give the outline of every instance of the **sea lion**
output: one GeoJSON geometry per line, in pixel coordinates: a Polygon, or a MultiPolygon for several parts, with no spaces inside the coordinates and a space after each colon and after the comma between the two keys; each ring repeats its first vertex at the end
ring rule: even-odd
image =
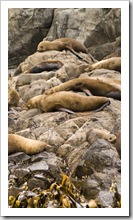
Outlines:
{"type": "Polygon", "coordinates": [[[86,68],[86,71],[91,71],[97,69],[103,69],[101,68],[105,69],[114,70],[121,72],[121,57],[111,57],[111,58],[104,60],[102,60],[91,65],[90,64],[88,68],[86,68]]]}
{"type": "Polygon", "coordinates": [[[42,52],[51,50],[55,50],[60,51],[65,50],[72,49],[77,52],[82,52],[88,54],[87,48],[82,44],[78,41],[74,39],[70,38],[60,38],[58,39],[57,39],[53,41],[42,41],[38,44],[37,49],[38,52],[42,52]]]}
{"type": "Polygon", "coordinates": [[[42,41],[38,44],[37,49],[38,52],[42,52],[52,50],[62,51],[65,50],[69,50],[78,57],[78,58],[83,60],[88,63],[88,61],[87,61],[78,54],[75,52],[81,52],[87,54],[89,54],[89,55],[92,61],[95,62],[95,60],[92,56],[91,54],[88,53],[87,48],[82,44],[78,41],[74,39],[70,38],[60,38],[58,39],[57,39],[53,41],[42,41]]]}
{"type": "Polygon", "coordinates": [[[116,144],[115,142],[115,147],[121,159],[121,131],[118,131],[117,135],[116,144]]]}
{"type": "Polygon", "coordinates": [[[91,94],[100,96],[104,96],[113,98],[117,98],[119,101],[121,97],[121,93],[120,82],[119,80],[114,80],[107,78],[103,78],[91,77],[89,78],[81,78],[73,79],[61,84],[50,89],[46,91],[45,92],[46,95],[54,93],[60,91],[77,90],[81,90],[86,92],[86,94],[89,89],[90,93],[89,95],[91,94]]]}
{"type": "Polygon", "coordinates": [[[87,111],[100,110],[110,103],[109,99],[105,97],[90,96],[86,96],[80,95],[76,93],[70,92],[60,91],[62,92],[57,92],[50,95],[41,95],[34,97],[28,101],[26,105],[27,105],[28,108],[38,108],[45,112],[49,112],[51,111],[58,110],[61,108],[63,108],[71,110],[75,112],[82,112],[87,111]]]}
{"type": "Polygon", "coordinates": [[[89,130],[86,135],[86,140],[91,144],[97,140],[98,139],[104,139],[111,143],[114,143],[116,140],[116,136],[114,134],[110,134],[110,132],[104,129],[101,129],[93,128],[89,130]]]}
{"type": "Polygon", "coordinates": [[[8,134],[8,154],[14,153],[17,152],[24,152],[29,155],[36,154],[40,152],[49,147],[49,145],[44,142],[36,140],[34,140],[22,137],[22,136],[15,134],[8,134]]]}
{"type": "Polygon", "coordinates": [[[18,93],[15,89],[11,88],[10,84],[9,86],[8,84],[8,107],[12,107],[13,106],[17,107],[20,99],[20,97],[18,93]]]}
{"type": "Polygon", "coordinates": [[[55,60],[48,60],[41,62],[34,66],[30,69],[24,72],[24,74],[29,73],[40,73],[44,71],[52,71],[60,69],[64,64],[62,62],[55,60]]]}

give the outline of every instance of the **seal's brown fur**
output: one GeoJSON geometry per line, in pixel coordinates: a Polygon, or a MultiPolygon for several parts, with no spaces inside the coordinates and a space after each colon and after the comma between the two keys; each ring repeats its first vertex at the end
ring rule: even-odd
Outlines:
{"type": "Polygon", "coordinates": [[[63,108],[71,110],[77,112],[91,111],[96,110],[100,108],[106,104],[106,105],[110,103],[109,99],[105,97],[90,96],[86,96],[80,95],[76,93],[71,92],[67,92],[61,91],[63,92],[57,92],[53,94],[49,95],[40,95],[33,98],[28,101],[27,106],[29,108],[38,108],[46,112],[57,110],[60,108],[63,108]]]}
{"type": "Polygon", "coordinates": [[[55,60],[47,60],[45,61],[44,61],[40,63],[39,63],[30,69],[24,72],[25,74],[28,73],[40,73],[44,71],[49,71],[56,70],[60,69],[63,65],[63,63],[59,61],[55,60]]]}
{"type": "Polygon", "coordinates": [[[72,49],[77,52],[82,52],[87,54],[88,52],[87,53],[87,48],[82,44],[76,40],[71,38],[60,38],[55,40],[50,42],[51,41],[43,41],[38,44],[37,51],[40,52],[52,50],[55,50],[60,51],[65,50],[72,49]]]}
{"type": "MultiPolygon", "coordinates": [[[[89,78],[79,78],[67,81],[68,82],[63,83],[60,85],[54,87],[46,91],[45,94],[51,94],[60,91],[77,90],[83,89],[87,89],[94,95],[104,96],[111,97],[115,97],[116,94],[121,95],[120,82],[119,80],[114,80],[107,78],[101,78],[101,79],[96,77],[96,78],[91,77],[89,78]]],[[[119,96],[118,99],[120,98],[119,96]]]]}
{"type": "Polygon", "coordinates": [[[25,152],[25,153],[30,155],[38,153],[49,147],[49,145],[44,142],[36,140],[34,140],[22,137],[22,136],[15,134],[8,134],[8,154],[14,153],[17,152],[25,152]]]}
{"type": "Polygon", "coordinates": [[[86,71],[91,71],[97,69],[103,69],[101,68],[105,69],[114,70],[121,72],[121,57],[114,57],[104,60],[102,60],[91,65],[87,68],[86,67],[86,71]]]}
{"type": "Polygon", "coordinates": [[[15,89],[11,88],[10,84],[9,86],[8,84],[8,107],[17,106],[18,106],[18,105],[20,98],[19,94],[18,93],[15,89]]]}
{"type": "Polygon", "coordinates": [[[93,128],[89,130],[86,136],[87,141],[92,144],[94,142],[98,139],[104,139],[111,143],[114,143],[116,140],[116,136],[114,134],[110,134],[110,132],[108,132],[108,131],[104,129],[99,129],[93,128]]]}

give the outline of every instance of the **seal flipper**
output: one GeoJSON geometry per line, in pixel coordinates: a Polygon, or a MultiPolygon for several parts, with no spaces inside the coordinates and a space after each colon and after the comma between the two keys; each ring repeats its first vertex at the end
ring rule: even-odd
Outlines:
{"type": "Polygon", "coordinates": [[[82,57],[75,51],[70,47],[71,46],[66,45],[67,49],[69,50],[80,59],[84,61],[88,64],[89,64],[89,61],[88,61],[82,57]]]}
{"type": "Polygon", "coordinates": [[[93,95],[90,91],[89,89],[84,87],[85,86],[84,83],[77,83],[75,86],[76,90],[78,87],[80,90],[84,92],[89,96],[93,96],[93,95]]]}
{"type": "Polygon", "coordinates": [[[107,101],[107,102],[102,105],[102,106],[95,110],[93,111],[96,112],[103,110],[106,106],[110,104],[110,101],[107,101]]]}
{"type": "Polygon", "coordinates": [[[93,95],[90,91],[89,89],[83,88],[79,88],[89,96],[93,96],[93,95]]]}
{"type": "Polygon", "coordinates": [[[108,97],[113,98],[117,100],[121,101],[121,93],[115,92],[111,92],[109,93],[108,93],[104,96],[108,97]]]}
{"type": "Polygon", "coordinates": [[[76,113],[70,110],[65,108],[62,108],[58,107],[60,108],[56,108],[56,110],[63,111],[64,111],[71,114],[75,114],[76,113]]]}

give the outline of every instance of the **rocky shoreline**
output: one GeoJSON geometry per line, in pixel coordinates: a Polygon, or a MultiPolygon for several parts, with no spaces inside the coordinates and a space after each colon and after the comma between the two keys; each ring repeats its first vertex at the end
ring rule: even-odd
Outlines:
{"type": "MultiPolygon", "coordinates": [[[[8,174],[9,186],[8,190],[9,200],[9,207],[24,207],[45,208],[50,207],[54,208],[58,207],[77,208],[90,208],[93,206],[96,208],[113,208],[120,207],[121,196],[121,160],[114,143],[110,141],[104,136],[113,135],[117,138],[117,134],[121,129],[121,101],[113,98],[109,98],[110,104],[100,111],[95,111],[77,112],[73,114],[63,111],[44,112],[38,108],[28,109],[26,103],[32,98],[36,96],[41,95],[49,89],[75,78],[87,78],[100,77],[120,81],[122,76],[118,71],[106,69],[97,69],[90,71],[85,71],[86,67],[94,63],[88,54],[80,53],[83,58],[82,61],[69,50],[57,51],[53,50],[40,53],[35,51],[30,51],[30,57],[26,52],[22,60],[18,58],[17,63],[13,61],[18,54],[17,52],[20,48],[14,49],[14,57],[10,59],[12,53],[10,37],[9,38],[10,43],[9,50],[9,76],[8,83],[12,89],[16,90],[20,98],[18,105],[9,107],[10,111],[8,125],[8,130],[9,134],[16,134],[34,140],[45,142],[50,145],[49,149],[34,155],[28,155],[23,152],[18,152],[8,156],[8,174]],[[62,62],[63,66],[60,69],[51,71],[44,71],[40,73],[23,73],[27,70],[39,63],[47,60],[56,60],[62,62]],[[16,70],[20,71],[17,76],[13,76],[16,70]],[[88,60],[88,65],[84,60],[84,59],[88,60]]],[[[120,19],[120,11],[117,9],[96,9],[94,14],[86,10],[70,9],[62,10],[64,9],[51,9],[51,13],[52,25],[49,31],[47,30],[51,23],[48,16],[49,23],[43,28],[42,32],[48,31],[46,35],[48,41],[52,35],[54,37],[50,40],[57,38],[58,30],[54,36],[55,25],[59,15],[65,17],[59,26],[63,24],[68,27],[67,32],[72,21],[65,20],[68,15],[73,10],[74,16],[78,11],[80,20],[76,29],[82,33],[77,40],[84,44],[97,62],[108,55],[115,56],[111,53],[115,53],[115,49],[120,47],[120,40],[116,37],[120,37],[120,31],[116,29],[120,19]],[[96,29],[103,25],[106,31],[106,35],[101,28],[100,42],[95,46],[97,40],[95,32],[88,32],[88,36],[84,37],[82,31],[77,27],[81,27],[82,17],[84,13],[85,22],[89,12],[91,16],[96,29]],[[114,19],[111,24],[107,22],[112,15],[114,19]],[[100,14],[99,21],[96,17],[97,13],[100,14]],[[114,29],[114,33],[109,31],[114,29]],[[102,54],[97,52],[102,50],[102,54]],[[104,19],[100,18],[104,15],[104,19]]],[[[86,96],[85,91],[76,91],[79,95],[86,96]]],[[[18,17],[24,9],[16,11],[18,17]]],[[[26,9],[25,13],[33,13],[33,11],[26,9]]],[[[9,14],[13,18],[12,9],[9,14]]],[[[63,28],[60,34],[63,35],[63,28]]],[[[66,36],[70,38],[75,36],[66,36]]],[[[35,13],[38,13],[37,8],[35,13]]],[[[87,26],[85,31],[88,31],[87,26]]],[[[19,40],[21,35],[18,35],[19,40]]]]}

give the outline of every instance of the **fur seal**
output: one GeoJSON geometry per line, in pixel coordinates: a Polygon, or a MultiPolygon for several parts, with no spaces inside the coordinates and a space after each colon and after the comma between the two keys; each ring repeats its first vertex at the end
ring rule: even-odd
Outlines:
{"type": "Polygon", "coordinates": [[[97,140],[98,139],[104,139],[111,143],[114,143],[116,140],[116,136],[113,134],[109,134],[111,133],[104,129],[91,128],[93,129],[90,129],[86,135],[86,140],[91,144],[97,140]]]}
{"type": "Polygon", "coordinates": [[[87,68],[86,67],[86,71],[91,71],[97,69],[103,69],[101,68],[105,69],[114,70],[121,72],[121,57],[111,57],[111,58],[103,60],[102,60],[91,65],[87,68]]]}
{"type": "Polygon", "coordinates": [[[49,145],[44,142],[36,140],[34,140],[22,137],[22,136],[15,134],[8,134],[8,154],[10,154],[18,152],[24,152],[29,155],[36,154],[40,152],[49,147],[49,145]]]}
{"type": "Polygon", "coordinates": [[[78,54],[75,52],[81,52],[89,55],[92,61],[95,62],[95,59],[91,56],[93,55],[89,54],[86,47],[78,41],[74,39],[70,38],[60,38],[58,39],[57,39],[53,41],[42,41],[38,44],[37,49],[38,52],[42,52],[52,50],[62,51],[65,50],[69,50],[74,54],[80,59],[84,60],[85,62],[89,63],[88,61],[83,58],[78,54]]]}
{"type": "Polygon", "coordinates": [[[30,69],[24,72],[24,74],[29,73],[40,73],[44,71],[52,71],[60,69],[64,64],[62,62],[55,60],[48,60],[41,62],[34,66],[30,69]]]}
{"type": "Polygon", "coordinates": [[[61,84],[50,89],[46,91],[45,92],[46,95],[61,91],[76,90],[84,90],[86,93],[88,89],[89,90],[91,94],[100,96],[104,96],[113,98],[117,98],[119,101],[121,97],[121,93],[120,84],[119,86],[120,81],[118,80],[114,80],[107,78],[99,78],[91,77],[89,78],[81,78],[73,79],[61,84]]]}
{"type": "Polygon", "coordinates": [[[51,50],[55,50],[60,51],[65,50],[72,49],[77,52],[82,52],[88,54],[87,48],[82,44],[78,41],[74,39],[70,38],[60,38],[58,39],[57,39],[53,41],[42,41],[38,44],[37,49],[38,52],[42,52],[51,50]]]}
{"type": "Polygon", "coordinates": [[[62,92],[57,92],[50,95],[41,95],[34,97],[28,101],[26,105],[27,105],[28,108],[38,108],[45,112],[54,111],[54,110],[58,110],[61,108],[63,108],[71,110],[75,112],[80,112],[98,110],[96,109],[100,110],[110,103],[109,99],[105,97],[89,96],[84,96],[73,92],[69,92],[61,91],[62,92]]]}
{"type": "Polygon", "coordinates": [[[15,89],[11,88],[10,84],[9,86],[8,84],[8,107],[12,107],[13,106],[17,107],[20,99],[20,97],[18,93],[15,89]]]}

